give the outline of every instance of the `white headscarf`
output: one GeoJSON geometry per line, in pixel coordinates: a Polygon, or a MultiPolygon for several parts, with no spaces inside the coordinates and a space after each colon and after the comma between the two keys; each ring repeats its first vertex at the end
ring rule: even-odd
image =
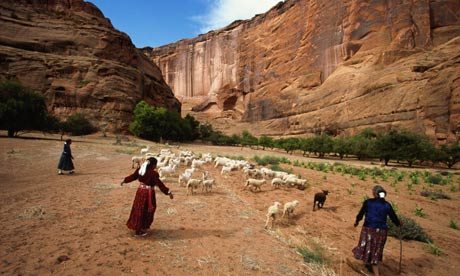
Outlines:
{"type": "Polygon", "coordinates": [[[146,160],[141,166],[139,170],[139,175],[144,176],[146,172],[147,166],[148,164],[149,166],[150,162],[149,160],[146,160]]]}

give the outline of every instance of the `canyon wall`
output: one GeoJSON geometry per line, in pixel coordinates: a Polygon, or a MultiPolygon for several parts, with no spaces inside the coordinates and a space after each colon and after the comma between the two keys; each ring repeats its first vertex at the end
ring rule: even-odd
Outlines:
{"type": "MultiPolygon", "coordinates": [[[[393,128],[403,128],[428,135],[431,139],[440,142],[457,140],[460,132],[460,81],[460,2],[456,0],[404,0],[400,1],[376,0],[285,0],[266,13],[258,15],[249,20],[237,21],[226,27],[202,35],[157,48],[142,49],[160,68],[166,81],[182,104],[192,103],[191,112],[204,119],[217,123],[223,120],[251,127],[250,131],[257,135],[290,136],[304,136],[325,132],[335,135],[352,135],[369,126],[378,131],[387,131],[393,128]]],[[[223,131],[228,126],[222,124],[223,131]]]]}
{"type": "Polygon", "coordinates": [[[143,54],[141,50],[136,49],[127,35],[113,28],[109,19],[105,18],[99,9],[92,4],[81,0],[2,0],[0,6],[0,80],[13,79],[43,94],[46,98],[49,110],[62,119],[76,112],[82,113],[98,127],[111,131],[126,131],[132,117],[132,110],[141,99],[154,106],[163,106],[171,110],[180,111],[182,106],[164,80],[158,67],[143,54]]]}

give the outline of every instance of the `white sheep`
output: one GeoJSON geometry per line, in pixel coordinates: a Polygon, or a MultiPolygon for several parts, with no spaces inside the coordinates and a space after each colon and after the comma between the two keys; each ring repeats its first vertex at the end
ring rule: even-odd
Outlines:
{"type": "Polygon", "coordinates": [[[246,179],[251,178],[262,178],[263,176],[259,169],[251,169],[246,167],[246,168],[243,169],[243,173],[244,173],[246,179]]]}
{"type": "Polygon", "coordinates": [[[299,202],[298,200],[293,200],[295,201],[288,202],[284,204],[283,215],[284,218],[287,214],[288,219],[289,218],[291,214],[292,215],[297,206],[298,206],[299,202]]]}
{"type": "Polygon", "coordinates": [[[149,144],[146,148],[142,148],[140,151],[140,153],[144,155],[145,154],[149,151],[150,147],[149,144]]]}
{"type": "Polygon", "coordinates": [[[202,167],[205,162],[204,160],[194,159],[192,161],[191,167],[193,168],[197,168],[202,167]]]}
{"type": "Polygon", "coordinates": [[[283,179],[275,177],[275,178],[272,179],[271,183],[272,187],[276,189],[280,187],[281,185],[285,185],[285,181],[283,179]]]}
{"type": "Polygon", "coordinates": [[[224,175],[222,174],[228,173],[232,171],[232,167],[230,166],[223,166],[221,170],[221,174],[224,175]]]}
{"type": "Polygon", "coordinates": [[[281,205],[281,203],[275,201],[268,209],[266,216],[267,218],[264,229],[265,227],[266,229],[271,218],[272,219],[272,223],[271,228],[273,228],[274,223],[279,214],[281,205]]]}
{"type": "Polygon", "coordinates": [[[243,190],[247,188],[245,187],[250,187],[250,190],[254,192],[257,190],[261,191],[261,186],[264,184],[266,184],[266,180],[264,179],[256,179],[251,178],[247,179],[245,186],[244,185],[243,190]],[[254,189],[254,190],[252,189],[253,187],[254,189]]]}
{"type": "Polygon", "coordinates": [[[189,171],[185,171],[185,172],[180,174],[178,178],[178,183],[180,187],[181,185],[181,183],[184,182],[186,184],[190,178],[191,178],[193,173],[189,171]]]}
{"type": "Polygon", "coordinates": [[[213,184],[214,186],[215,184],[215,179],[207,179],[203,180],[203,182],[202,191],[211,192],[213,184]]]}
{"type": "Polygon", "coordinates": [[[194,193],[194,189],[198,189],[198,187],[202,184],[202,180],[200,179],[194,179],[192,178],[188,180],[186,187],[188,191],[187,190],[187,195],[188,195],[190,191],[193,196],[194,193]]]}
{"type": "Polygon", "coordinates": [[[291,187],[296,186],[301,188],[305,188],[307,184],[307,180],[305,179],[300,179],[296,177],[289,177],[285,179],[285,183],[290,185],[291,187]]]}
{"type": "Polygon", "coordinates": [[[165,167],[160,167],[158,170],[160,177],[164,177],[164,176],[172,174],[176,172],[175,170],[177,165],[175,164],[171,165],[169,165],[165,167]]]}
{"type": "Polygon", "coordinates": [[[137,168],[140,168],[141,165],[144,161],[144,156],[133,156],[132,159],[132,168],[134,168],[134,164],[137,164],[137,168]]]}

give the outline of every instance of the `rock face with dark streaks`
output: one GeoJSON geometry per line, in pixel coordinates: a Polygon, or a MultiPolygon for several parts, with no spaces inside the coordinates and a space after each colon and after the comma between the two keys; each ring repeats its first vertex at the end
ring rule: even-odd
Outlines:
{"type": "Polygon", "coordinates": [[[176,111],[180,111],[181,105],[165,82],[159,69],[140,50],[136,49],[127,35],[114,29],[109,19],[105,18],[98,8],[92,4],[81,0],[50,0],[46,1],[30,0],[5,0],[0,2],[0,79],[15,79],[41,93],[46,97],[50,110],[59,117],[64,118],[69,115],[78,112],[83,114],[100,128],[116,131],[125,131],[130,121],[135,106],[141,99],[154,106],[163,106],[176,111]]]}
{"type": "Polygon", "coordinates": [[[455,140],[460,129],[460,2],[456,0],[440,0],[436,1],[420,0],[389,1],[385,0],[285,0],[266,13],[245,21],[237,21],[226,27],[197,37],[156,48],[143,48],[159,66],[166,81],[184,105],[191,104],[196,115],[218,122],[224,120],[249,125],[254,135],[308,135],[320,132],[327,132],[341,135],[354,134],[368,126],[380,132],[398,127],[425,134],[435,141],[455,140]]]}

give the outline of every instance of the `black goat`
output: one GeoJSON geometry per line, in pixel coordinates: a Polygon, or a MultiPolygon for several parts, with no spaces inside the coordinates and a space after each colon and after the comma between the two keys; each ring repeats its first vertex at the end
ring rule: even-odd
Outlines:
{"type": "Polygon", "coordinates": [[[315,211],[315,205],[317,205],[320,210],[323,206],[326,200],[326,196],[328,195],[328,190],[323,190],[322,192],[318,193],[315,194],[314,198],[313,211],[315,211]]]}

